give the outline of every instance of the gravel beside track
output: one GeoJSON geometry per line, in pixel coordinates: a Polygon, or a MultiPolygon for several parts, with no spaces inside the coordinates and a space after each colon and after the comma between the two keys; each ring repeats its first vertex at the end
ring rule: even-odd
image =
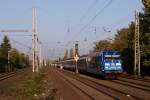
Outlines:
{"type": "MultiPolygon", "coordinates": [[[[127,95],[117,90],[109,88],[110,87],[107,87],[104,85],[99,84],[93,81],[90,81],[92,80],[85,77],[87,76],[83,75],[77,75],[72,72],[64,70],[57,70],[67,75],[68,76],[69,76],[78,81],[86,85],[91,87],[104,94],[113,98],[113,99],[122,100],[134,100],[135,98],[129,96],[125,96],[127,95]]],[[[103,79],[102,81],[104,81],[103,79]]]]}
{"type": "Polygon", "coordinates": [[[53,86],[57,91],[56,90],[56,95],[54,100],[90,100],[92,99],[88,97],[90,96],[85,95],[82,91],[79,90],[67,81],[62,77],[61,76],[60,74],[56,73],[55,68],[51,67],[49,67],[48,70],[48,74],[50,79],[52,83],[51,83],[53,86]]]}
{"type": "Polygon", "coordinates": [[[93,100],[101,100],[99,99],[108,100],[112,100],[116,98],[114,98],[110,95],[105,94],[100,91],[99,90],[95,88],[80,81],[70,77],[71,76],[67,76],[62,73],[58,71],[56,71],[57,73],[61,75],[65,80],[66,78],[66,82],[67,81],[80,90],[85,94],[89,96],[89,98],[91,98],[93,100]]]}
{"type": "MultiPolygon", "coordinates": [[[[111,81],[98,79],[94,78],[79,74],[78,77],[81,77],[88,80],[92,82],[100,85],[103,86],[107,87],[108,89],[117,91],[127,96],[128,97],[130,97],[141,100],[141,99],[144,100],[149,100],[150,98],[150,92],[146,91],[133,87],[129,86],[131,87],[125,85],[116,83],[111,81]]],[[[69,73],[73,73],[71,72],[65,71],[65,72],[69,73]]]]}

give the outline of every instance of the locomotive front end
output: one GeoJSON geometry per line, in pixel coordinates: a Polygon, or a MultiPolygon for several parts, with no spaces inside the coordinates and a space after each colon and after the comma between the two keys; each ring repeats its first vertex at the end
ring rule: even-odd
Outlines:
{"type": "Polygon", "coordinates": [[[122,61],[121,61],[119,52],[113,51],[112,52],[108,52],[105,54],[104,55],[104,60],[103,64],[104,62],[104,67],[105,75],[113,76],[117,76],[123,72],[122,63],[122,61]]]}

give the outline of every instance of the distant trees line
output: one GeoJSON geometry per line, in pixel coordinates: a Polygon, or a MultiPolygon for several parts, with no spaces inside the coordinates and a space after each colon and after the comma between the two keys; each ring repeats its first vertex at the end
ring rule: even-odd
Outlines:
{"type": "Polygon", "coordinates": [[[0,46],[0,73],[9,72],[13,71],[14,69],[18,69],[26,67],[30,66],[29,65],[29,56],[25,54],[20,52],[16,49],[12,48],[9,40],[7,36],[4,36],[4,38],[0,46]]]}

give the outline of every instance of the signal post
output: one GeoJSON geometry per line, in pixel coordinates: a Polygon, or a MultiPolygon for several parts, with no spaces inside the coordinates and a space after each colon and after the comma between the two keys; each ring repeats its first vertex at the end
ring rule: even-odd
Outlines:
{"type": "Polygon", "coordinates": [[[78,72],[77,62],[79,58],[78,55],[75,55],[74,60],[75,58],[75,64],[76,62],[75,67],[75,73],[79,73],[78,72]]]}
{"type": "Polygon", "coordinates": [[[78,68],[77,63],[79,59],[78,54],[78,43],[76,43],[75,46],[75,58],[74,56],[75,64],[75,73],[78,74],[78,68]]]}

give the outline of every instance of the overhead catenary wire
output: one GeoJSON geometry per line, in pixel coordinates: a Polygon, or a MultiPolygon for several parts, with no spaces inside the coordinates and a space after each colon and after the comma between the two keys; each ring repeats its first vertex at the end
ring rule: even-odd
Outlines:
{"type": "MultiPolygon", "coordinates": [[[[31,47],[27,45],[15,40],[9,37],[9,40],[23,47],[25,47],[31,49],[33,49],[31,47]]],[[[3,34],[0,35],[1,36],[7,35],[5,34],[1,35],[3,34]]]]}
{"type": "MultiPolygon", "coordinates": [[[[102,14],[103,11],[111,4],[113,0],[109,0],[104,6],[104,7],[97,12],[91,19],[92,20],[88,20],[90,21],[80,29],[79,32],[76,33],[73,37],[72,39],[71,37],[71,40],[75,39],[78,35],[79,36],[78,34],[82,35],[81,34],[93,21],[101,14],[102,14]]],[[[71,43],[69,42],[65,45],[67,46],[71,43]]]]}
{"type": "Polygon", "coordinates": [[[126,16],[118,20],[113,23],[106,25],[103,27],[108,27],[112,29],[112,28],[116,27],[116,26],[121,24],[127,21],[128,17],[129,19],[129,14],[127,14],[128,16],[126,16]]]}
{"type": "Polygon", "coordinates": [[[33,48],[29,46],[20,42],[13,39],[8,38],[13,42],[16,43],[21,46],[24,47],[29,48],[27,49],[31,49],[33,48]]]}
{"type": "MultiPolygon", "coordinates": [[[[92,2],[85,12],[81,17],[79,20],[80,23],[84,20],[89,13],[95,6],[98,2],[100,0],[93,0],[92,2]]],[[[70,33],[70,27],[68,27],[67,32],[68,33],[70,33]]],[[[78,27],[80,25],[78,24],[73,27],[78,27]]],[[[67,35],[68,37],[68,34],[67,35]]]]}
{"type": "Polygon", "coordinates": [[[85,13],[80,19],[79,21],[81,22],[84,18],[85,20],[85,18],[88,14],[95,6],[98,2],[100,0],[93,0],[92,4],[90,5],[85,13]]]}
{"type": "Polygon", "coordinates": [[[74,28],[78,27],[80,24],[79,23],[81,23],[89,14],[98,2],[100,0],[93,0],[93,1],[90,5],[85,12],[81,17],[79,20],[79,22],[78,24],[74,26],[74,28]]]}
{"type": "Polygon", "coordinates": [[[112,2],[112,0],[109,0],[109,1],[102,9],[97,12],[99,13],[96,13],[96,15],[92,17],[92,19],[84,26],[79,30],[78,34],[82,32],[94,21],[97,17],[98,16],[109,6],[112,2]]]}
{"type": "MultiPolygon", "coordinates": [[[[31,37],[33,35],[27,34],[9,34],[9,36],[24,36],[31,37]]],[[[5,35],[6,35],[6,34],[5,33],[5,35]]]]}

